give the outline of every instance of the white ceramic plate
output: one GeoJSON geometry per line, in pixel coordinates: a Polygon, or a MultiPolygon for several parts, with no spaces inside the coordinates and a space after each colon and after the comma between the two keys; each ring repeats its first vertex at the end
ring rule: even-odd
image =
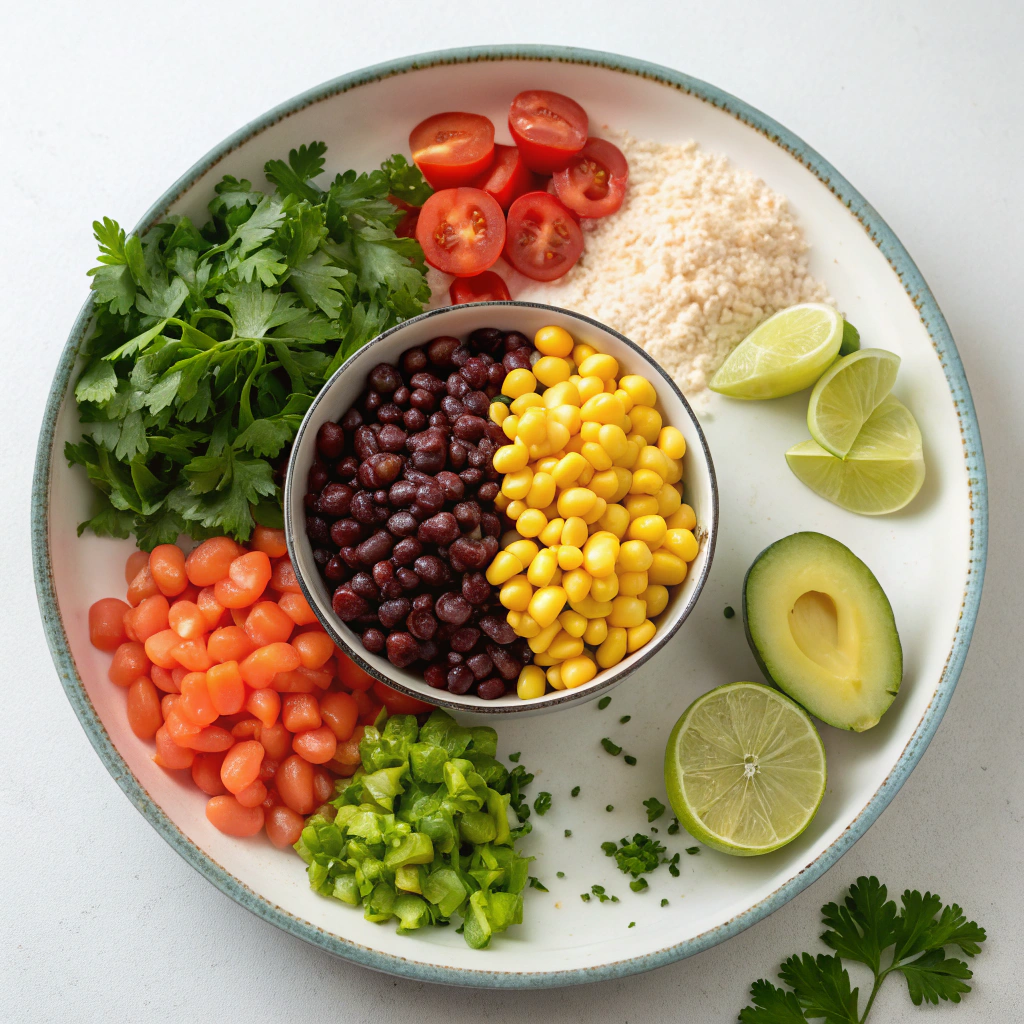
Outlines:
{"type": "MultiPolygon", "coordinates": [[[[71,384],[89,310],[78,319],[58,369],[40,440],[34,501],[37,587],[54,657],[66,690],[102,759],[129,797],[178,851],[223,890],[267,920],[353,961],[419,979],[474,985],[537,987],[597,980],[652,968],[701,950],[757,921],[819,876],[863,833],[910,773],[939,722],[960,671],[980,598],[986,542],[986,489],[977,424],[959,358],[937,306],[905,250],[869,205],[834,169],[781,126],[728,95],[676,72],[607,54],[542,47],[449,51],[402,60],[333,81],[272,111],[220,145],[156,202],[142,227],[169,211],[201,218],[215,182],[226,172],[261,182],[263,162],[313,138],[329,143],[328,170],[371,167],[405,146],[409,127],[433,112],[470,106],[503,126],[509,99],[522,88],[547,87],[583,101],[594,122],[628,130],[637,136],[673,142],[692,138],[757,174],[791,201],[812,246],[811,267],[870,344],[897,352],[903,361],[895,393],[915,413],[924,435],[928,477],[921,495],[903,513],[878,519],[858,518],[814,497],[787,471],[782,453],[803,436],[806,394],[771,403],[738,403],[716,398],[702,421],[718,471],[721,505],[718,551],[701,603],[671,643],[616,692],[606,711],[592,705],[501,725],[500,754],[522,750],[522,763],[537,774],[532,791],[549,790],[555,800],[525,845],[550,893],[527,890],[525,923],[478,953],[450,928],[406,937],[308,889],[300,861],[261,842],[231,840],[205,821],[203,794],[150,762],[151,747],[129,733],[122,692],[106,680],[107,657],[87,643],[86,611],[92,600],[124,591],[121,569],[129,544],[75,535],[76,524],[88,515],[88,484],[60,457],[64,443],[78,434],[71,384]],[[795,843],[767,857],[741,861],[708,851],[683,857],[679,879],[659,868],[648,892],[635,896],[599,844],[647,828],[642,799],[664,796],[660,758],[671,725],[693,698],[720,682],[759,678],[737,618],[724,619],[724,605],[739,607],[743,573],[762,547],[795,530],[816,530],[839,538],[869,564],[890,597],[904,646],[905,676],[899,696],[878,727],[861,736],[821,727],[829,762],[829,787],[816,819],[795,843]],[[583,903],[578,896],[596,882],[622,898],[618,904],[583,903]],[[608,735],[639,759],[635,768],[603,752],[598,741],[608,735]]],[[[685,834],[669,837],[659,832],[673,853],[691,845],[685,834]]]]}

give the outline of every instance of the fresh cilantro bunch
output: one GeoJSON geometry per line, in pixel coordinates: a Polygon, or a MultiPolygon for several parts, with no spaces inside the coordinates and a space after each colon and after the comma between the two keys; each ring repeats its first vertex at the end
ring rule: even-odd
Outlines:
{"type": "Polygon", "coordinates": [[[822,908],[823,922],[828,928],[821,938],[837,955],[793,955],[782,964],[779,977],[792,991],[777,987],[762,978],[751,986],[752,1005],[740,1011],[740,1024],[802,1024],[807,1020],[823,1018],[827,1024],[862,1024],[867,1018],[880,986],[894,972],[905,977],[912,1003],[948,1001],[959,1003],[962,994],[970,991],[972,972],[963,960],[946,957],[945,948],[955,946],[970,958],[978,953],[986,931],[967,919],[957,904],[944,906],[939,895],[906,890],[901,897],[902,909],[887,897],[887,889],[874,877],[859,877],[841,906],[831,902],[822,908]],[[851,979],[840,958],[865,964],[875,977],[863,1013],[858,1010],[859,990],[851,987],[851,979]]]}
{"type": "Polygon", "coordinates": [[[181,532],[198,539],[222,533],[247,540],[255,523],[281,526],[279,465],[314,394],[349,355],[382,331],[421,312],[429,296],[422,251],[414,239],[396,237],[395,229],[404,214],[388,196],[419,206],[431,192],[416,168],[397,155],[369,174],[346,171],[324,188],[314,182],[323,173],[326,145],[316,141],[264,166],[274,192],[258,192],[248,180],[224,176],[209,207],[211,221],[199,229],[186,216],[170,216],[141,236],[127,235],[112,219],[94,223],[100,263],[90,271],[96,319],[75,393],[84,430],[82,441],[65,446],[69,464],[83,466],[99,492],[97,512],[78,529],[124,538],[133,532],[143,549],[175,540],[181,532]]]}

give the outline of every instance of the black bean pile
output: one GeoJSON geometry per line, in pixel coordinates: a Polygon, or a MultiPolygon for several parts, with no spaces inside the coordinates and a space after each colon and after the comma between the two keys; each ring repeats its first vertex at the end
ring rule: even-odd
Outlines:
{"type": "Polygon", "coordinates": [[[474,690],[482,700],[503,696],[532,657],[527,641],[516,636],[484,573],[499,548],[500,533],[510,525],[494,508],[500,479],[491,462],[496,449],[508,441],[500,427],[489,420],[488,409],[509,370],[529,367],[533,347],[523,334],[480,328],[465,341],[443,336],[403,354],[400,367],[380,363],[369,373],[366,390],[338,423],[326,422],[317,434],[317,458],[309,474],[306,498],[306,529],[318,568],[333,591],[333,610],[359,635],[366,651],[384,655],[398,668],[419,668],[429,686],[461,695],[474,690]]]}

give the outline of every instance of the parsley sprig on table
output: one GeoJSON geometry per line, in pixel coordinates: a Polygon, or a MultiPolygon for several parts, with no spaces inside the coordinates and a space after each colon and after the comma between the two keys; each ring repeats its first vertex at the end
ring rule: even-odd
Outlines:
{"type": "Polygon", "coordinates": [[[739,1016],[740,1024],[802,1024],[807,1020],[823,1018],[827,1024],[864,1024],[884,980],[892,973],[903,974],[913,1003],[948,1001],[958,1003],[971,988],[966,982],[974,975],[963,960],[946,956],[946,947],[956,947],[970,958],[976,955],[986,938],[985,930],[968,920],[957,904],[944,905],[939,895],[908,890],[901,896],[902,910],[888,897],[886,888],[874,877],[859,877],[841,906],[833,902],[822,907],[823,923],[829,928],[821,937],[836,955],[793,955],[782,964],[779,976],[790,990],[782,989],[761,978],[750,987],[753,1006],[744,1007],[739,1016]],[[875,977],[862,1014],[859,1009],[859,990],[851,987],[851,980],[841,958],[867,965],[875,977]]]}
{"type": "Polygon", "coordinates": [[[264,166],[274,192],[260,192],[247,180],[224,176],[209,207],[210,222],[198,229],[187,216],[170,216],[141,236],[127,234],[110,218],[94,224],[100,263],[90,271],[97,322],[85,350],[86,363],[75,390],[85,437],[64,449],[69,463],[83,466],[98,492],[98,511],[79,528],[122,538],[134,533],[143,549],[174,540],[183,532],[197,539],[222,533],[247,540],[255,523],[281,526],[279,465],[313,396],[346,357],[382,331],[420,312],[429,296],[422,253],[416,241],[394,234],[403,212],[388,200],[389,195],[419,206],[430,193],[418,170],[396,155],[371,173],[344,172],[323,188],[314,181],[323,173],[326,145],[316,141],[264,166]]]}

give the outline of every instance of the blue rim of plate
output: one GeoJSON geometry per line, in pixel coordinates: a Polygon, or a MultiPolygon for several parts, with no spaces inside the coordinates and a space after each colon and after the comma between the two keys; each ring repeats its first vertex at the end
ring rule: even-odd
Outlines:
{"type": "Polygon", "coordinates": [[[659,65],[602,51],[541,45],[463,47],[421,54],[375,65],[323,83],[274,108],[227,138],[178,179],[142,217],[137,232],[157,221],[178,196],[230,152],[281,119],[331,95],[394,76],[439,65],[521,59],[596,66],[657,81],[705,101],[761,133],[809,169],[859,221],[900,279],[929,333],[944,372],[960,423],[971,509],[970,559],[958,626],[934,696],[893,769],[862,810],[833,843],[769,896],[717,927],[661,950],[591,968],[544,972],[505,972],[442,967],[384,953],[337,937],[267,901],[222,868],[182,833],[146,792],[113,745],[82,685],[62,622],[53,582],[48,535],[49,486],[56,422],[91,315],[91,296],[78,314],[60,359],[46,406],[38,444],[32,492],[32,545],[36,589],[48,645],[69,701],[106,768],[131,801],[175,851],[228,896],[263,919],[327,951],[361,965],[414,980],[485,988],[538,989],[618,978],[663,966],[697,953],[730,938],[781,907],[829,869],[860,838],[897,793],[927,748],[947,708],[964,663],[979,609],[987,552],[988,518],[987,481],[978,422],[965,373],[952,335],[935,299],[910,255],[880,215],[833,166],[788,129],[748,104],[708,83],[659,65]]]}

